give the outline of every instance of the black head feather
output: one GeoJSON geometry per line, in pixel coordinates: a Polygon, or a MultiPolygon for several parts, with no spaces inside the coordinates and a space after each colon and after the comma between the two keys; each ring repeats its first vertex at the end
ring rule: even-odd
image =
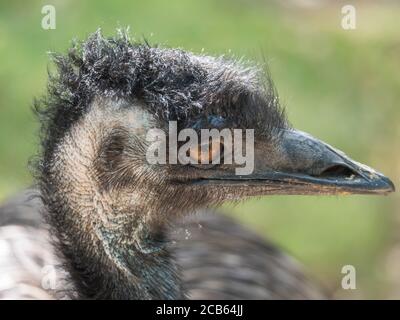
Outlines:
{"type": "Polygon", "coordinates": [[[87,110],[95,96],[129,100],[140,100],[155,115],[162,121],[177,120],[180,128],[188,126],[198,117],[214,115],[227,119],[230,126],[238,128],[254,128],[256,134],[270,135],[275,134],[287,124],[276,93],[269,76],[257,69],[243,66],[236,62],[227,59],[196,55],[177,49],[165,49],[131,41],[126,32],[120,32],[114,38],[103,38],[101,31],[97,31],[82,42],[75,41],[67,55],[52,54],[57,71],[49,76],[48,92],[46,96],[36,101],[34,106],[42,122],[43,164],[49,155],[53,153],[54,148],[73,123],[77,121],[87,110]]]}

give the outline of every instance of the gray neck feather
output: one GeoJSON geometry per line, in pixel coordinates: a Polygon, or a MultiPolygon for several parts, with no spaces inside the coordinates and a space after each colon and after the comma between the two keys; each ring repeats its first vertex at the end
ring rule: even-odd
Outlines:
{"type": "Polygon", "coordinates": [[[184,297],[178,272],[164,235],[164,228],[150,228],[149,223],[156,212],[152,212],[152,208],[144,208],[140,193],[134,194],[129,190],[102,190],[96,181],[93,166],[98,151],[99,143],[109,130],[123,118],[131,120],[132,115],[117,118],[115,112],[108,114],[106,110],[98,106],[91,111],[68,132],[54,154],[49,171],[42,184],[42,191],[49,213],[47,218],[54,230],[59,248],[78,295],[82,298],[109,299],[178,299],[184,297]]]}

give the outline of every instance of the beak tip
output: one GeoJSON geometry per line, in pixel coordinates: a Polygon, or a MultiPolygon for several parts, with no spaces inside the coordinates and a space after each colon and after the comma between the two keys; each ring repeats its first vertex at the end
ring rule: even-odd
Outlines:
{"type": "Polygon", "coordinates": [[[382,175],[379,180],[380,188],[385,194],[388,194],[396,191],[396,188],[394,184],[390,179],[385,176],[382,175]]]}
{"type": "Polygon", "coordinates": [[[396,188],[394,184],[391,180],[387,178],[387,182],[389,186],[389,192],[395,192],[396,190],[396,188]]]}

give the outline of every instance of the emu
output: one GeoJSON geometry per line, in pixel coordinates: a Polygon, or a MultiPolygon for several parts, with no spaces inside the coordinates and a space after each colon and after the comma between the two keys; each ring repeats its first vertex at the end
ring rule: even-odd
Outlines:
{"type": "MultiPolygon", "coordinates": [[[[181,50],[156,47],[131,41],[124,32],[112,38],[104,38],[99,30],[84,41],[75,43],[66,55],[54,55],[57,72],[50,76],[47,94],[34,103],[41,122],[41,149],[35,170],[36,186],[6,203],[0,210],[1,269],[0,298],[165,299],[309,299],[326,297],[324,291],[310,282],[296,262],[256,235],[215,211],[215,207],[226,201],[238,201],[249,197],[282,194],[291,195],[386,194],[395,190],[388,178],[368,167],[357,163],[327,144],[291,127],[286,119],[270,77],[258,67],[251,67],[228,59],[197,55],[181,50]],[[147,145],[146,132],[153,127],[167,130],[169,121],[177,121],[179,131],[186,128],[254,129],[254,171],[248,175],[235,175],[236,164],[194,165],[149,164],[145,157],[147,145]],[[47,285],[43,268],[51,265],[63,271],[53,285],[47,285]]],[[[199,151],[197,158],[210,156],[199,151]]]]}

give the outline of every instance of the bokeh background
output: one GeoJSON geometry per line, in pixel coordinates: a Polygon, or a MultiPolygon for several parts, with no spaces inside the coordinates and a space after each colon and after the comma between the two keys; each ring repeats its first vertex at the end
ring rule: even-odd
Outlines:
{"type": "MultiPolygon", "coordinates": [[[[318,137],[343,150],[354,158],[384,172],[399,186],[400,166],[400,1],[360,1],[298,0],[274,1],[252,0],[220,0],[74,1],[0,1],[0,201],[29,185],[32,180],[27,164],[28,160],[37,150],[37,124],[31,111],[32,99],[45,91],[48,63],[47,51],[65,51],[74,37],[82,39],[101,26],[106,35],[112,35],[117,27],[130,26],[132,35],[139,39],[144,37],[153,43],[217,55],[226,54],[235,57],[268,62],[279,93],[293,125],[318,137]],[[344,30],[341,26],[341,7],[350,3],[356,7],[356,30],[344,30]],[[42,5],[51,4],[56,8],[56,30],[41,29],[42,5]]],[[[400,198],[398,193],[385,197],[352,196],[348,197],[296,197],[292,196],[268,197],[246,202],[227,211],[260,234],[272,240],[303,263],[308,273],[338,298],[400,298],[400,198]],[[357,273],[357,290],[341,290],[342,267],[349,264],[355,266],[357,273]]]]}

